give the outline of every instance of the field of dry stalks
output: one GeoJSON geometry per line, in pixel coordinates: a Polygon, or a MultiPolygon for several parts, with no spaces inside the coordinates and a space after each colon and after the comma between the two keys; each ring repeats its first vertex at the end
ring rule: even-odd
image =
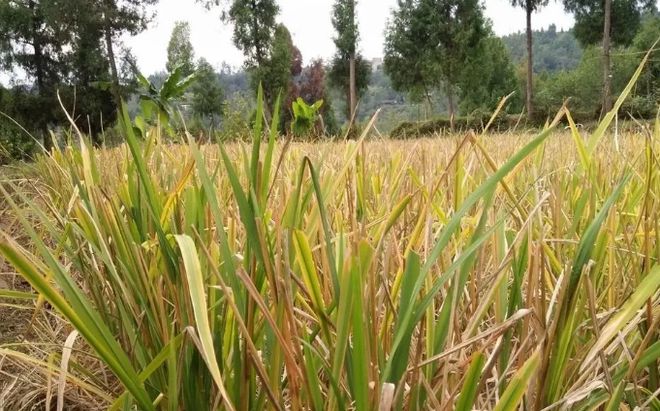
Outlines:
{"type": "Polygon", "coordinates": [[[660,125],[612,135],[600,129],[590,133],[560,128],[537,133],[469,134],[409,141],[369,140],[290,144],[270,139],[224,145],[160,144],[156,137],[143,144],[129,137],[128,144],[111,150],[94,150],[84,144],[5,172],[0,213],[0,409],[110,409],[181,410],[336,409],[377,410],[402,409],[508,410],[575,409],[659,409],[660,299],[659,288],[660,125]]]}

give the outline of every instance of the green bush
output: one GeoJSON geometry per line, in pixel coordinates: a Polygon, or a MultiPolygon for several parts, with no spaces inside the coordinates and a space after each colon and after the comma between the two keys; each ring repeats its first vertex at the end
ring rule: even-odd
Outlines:
{"type": "Polygon", "coordinates": [[[34,152],[36,148],[36,142],[28,135],[10,120],[0,116],[0,165],[4,165],[16,160],[23,160],[29,158],[34,152]]]}
{"type": "MultiPolygon", "coordinates": [[[[440,134],[452,131],[450,118],[442,117],[422,122],[403,122],[390,133],[390,138],[399,139],[416,138],[440,133],[440,134]]],[[[470,130],[482,130],[488,123],[492,115],[478,112],[470,116],[454,117],[453,132],[458,132],[470,130]]],[[[508,130],[516,126],[520,121],[520,116],[501,113],[494,120],[490,127],[491,130],[496,131],[508,130]]]]}

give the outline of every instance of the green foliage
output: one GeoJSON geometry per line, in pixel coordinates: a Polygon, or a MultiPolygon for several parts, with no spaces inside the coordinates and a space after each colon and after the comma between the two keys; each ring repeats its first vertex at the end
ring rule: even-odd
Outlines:
{"type": "Polygon", "coordinates": [[[269,52],[269,56],[265,64],[260,65],[250,68],[252,87],[255,93],[260,84],[263,86],[265,98],[269,108],[272,110],[278,95],[286,96],[287,94],[292,75],[293,68],[297,63],[294,47],[289,31],[283,24],[279,24],[275,29],[273,38],[269,52]]]}
{"type": "Polygon", "coordinates": [[[183,68],[179,66],[165,79],[163,84],[159,87],[152,83],[140,73],[136,73],[139,82],[142,89],[139,96],[141,112],[135,119],[135,125],[143,138],[147,137],[147,129],[158,124],[163,127],[173,136],[173,130],[170,123],[172,117],[175,104],[196,80],[196,75],[193,74],[187,77],[183,77],[183,68]]]}
{"type": "Polygon", "coordinates": [[[27,74],[25,88],[39,98],[33,98],[32,119],[24,124],[36,137],[43,137],[46,148],[50,147],[49,128],[70,127],[69,120],[61,112],[57,96],[58,89],[62,101],[74,120],[78,128],[91,135],[94,143],[100,143],[100,132],[115,122],[117,101],[112,92],[125,90],[127,86],[115,71],[116,63],[113,51],[113,42],[124,33],[136,34],[145,28],[148,17],[146,7],[158,0],[105,1],[85,0],[18,0],[0,2],[0,30],[3,34],[0,44],[0,66],[10,72],[23,72],[27,74]]]}
{"type": "Polygon", "coordinates": [[[250,120],[253,109],[253,99],[249,93],[235,93],[227,97],[227,102],[223,116],[222,128],[219,133],[221,140],[225,140],[246,139],[250,127],[250,120]]]}
{"type": "Polygon", "coordinates": [[[527,12],[534,12],[547,5],[549,0],[510,0],[511,4],[515,7],[521,7],[527,12]]]}
{"type": "MultiPolygon", "coordinates": [[[[468,57],[460,78],[459,85],[460,110],[464,115],[477,110],[488,113],[493,111],[503,97],[517,91],[518,83],[515,70],[502,40],[492,35],[483,39],[468,57]]],[[[505,108],[506,111],[519,113],[521,109],[522,97],[519,92],[514,95],[505,108]]]]}
{"type": "Polygon", "coordinates": [[[319,100],[309,106],[302,98],[298,98],[292,105],[292,109],[294,117],[291,126],[291,131],[294,136],[299,137],[309,134],[315,125],[318,118],[320,108],[323,104],[323,100],[319,100]]]}
{"type": "Polygon", "coordinates": [[[341,59],[346,60],[357,53],[357,46],[359,39],[359,31],[356,16],[356,12],[357,0],[336,0],[333,6],[332,23],[337,35],[333,38],[337,51],[336,56],[341,59]]]}
{"type": "Polygon", "coordinates": [[[450,111],[452,110],[454,89],[459,83],[461,74],[471,53],[489,33],[483,14],[482,6],[478,0],[461,1],[457,0],[407,0],[399,2],[399,8],[394,11],[386,32],[385,51],[385,68],[397,90],[413,92],[421,92],[427,96],[432,89],[445,88],[449,98],[450,111]]]}
{"type": "Polygon", "coordinates": [[[342,91],[345,97],[346,115],[346,120],[350,120],[351,114],[351,80],[350,76],[351,64],[353,64],[355,72],[354,85],[355,98],[360,99],[369,84],[371,72],[371,68],[358,51],[359,31],[356,14],[357,0],[336,0],[333,6],[332,23],[336,33],[334,40],[336,51],[330,65],[329,76],[331,84],[342,91]]]}
{"type": "Polygon", "coordinates": [[[181,75],[185,77],[191,75],[195,71],[194,56],[194,50],[190,38],[190,26],[188,22],[177,21],[173,29],[167,48],[167,58],[166,67],[167,71],[171,73],[179,66],[181,70],[181,75]]]}
{"type": "MultiPolygon", "coordinates": [[[[654,118],[660,108],[658,105],[660,101],[660,53],[656,50],[649,61],[642,74],[639,80],[633,97],[624,108],[629,111],[639,117],[650,118],[654,118]]],[[[656,13],[647,13],[643,19],[639,31],[633,40],[632,47],[626,50],[629,53],[637,53],[639,57],[651,49],[660,37],[660,14],[656,13]]]]}
{"type": "MultiPolygon", "coordinates": [[[[285,104],[287,107],[291,107],[296,101],[298,97],[305,101],[317,101],[321,100],[324,102],[320,109],[320,115],[323,121],[323,130],[318,131],[328,135],[337,135],[339,131],[339,127],[333,109],[332,100],[327,89],[327,78],[325,68],[321,59],[315,59],[309,66],[305,67],[300,76],[294,79],[285,104]]],[[[293,112],[289,110],[285,110],[282,125],[284,130],[288,129],[293,117],[293,112]]]]}
{"type": "Polygon", "coordinates": [[[224,91],[220,82],[218,76],[212,66],[205,59],[200,59],[197,65],[196,78],[194,83],[191,87],[192,97],[192,109],[195,114],[205,120],[209,120],[212,127],[216,128],[218,119],[222,116],[225,105],[225,98],[224,91]]]}
{"type": "MultiPolygon", "coordinates": [[[[533,54],[534,58],[533,67],[534,73],[549,72],[554,72],[573,69],[578,65],[582,54],[582,50],[572,30],[558,32],[555,25],[551,24],[547,30],[536,30],[532,32],[533,42],[533,54]]],[[[526,34],[522,32],[502,36],[502,39],[508,50],[512,61],[517,65],[525,64],[526,54],[526,34]]]]}
{"type": "MultiPolygon", "coordinates": [[[[394,139],[407,139],[416,138],[439,134],[450,134],[454,132],[462,132],[470,130],[474,130],[479,131],[484,129],[491,119],[492,115],[484,112],[477,111],[471,115],[455,117],[453,121],[453,132],[452,129],[452,123],[450,119],[446,117],[441,117],[419,122],[402,122],[390,132],[390,137],[394,139]]],[[[491,125],[489,130],[500,131],[506,131],[511,129],[517,125],[521,120],[520,115],[502,113],[497,115],[491,125]]]]}
{"type": "MultiPolygon", "coordinates": [[[[343,57],[338,53],[333,57],[328,70],[328,76],[329,84],[340,92],[344,98],[345,116],[347,121],[349,117],[350,107],[350,92],[349,87],[350,83],[349,68],[350,62],[347,57],[343,57]]],[[[370,83],[372,72],[372,68],[370,62],[365,59],[360,53],[356,53],[355,68],[356,92],[358,99],[363,98],[368,89],[370,83]]]]}
{"type": "MultiPolygon", "coordinates": [[[[27,135],[22,129],[11,120],[0,113],[0,165],[4,165],[16,160],[24,160],[31,157],[36,148],[36,143],[31,136],[27,135]]],[[[0,111],[3,106],[3,104],[0,104],[0,111]]]]}
{"type": "Polygon", "coordinates": [[[423,93],[428,96],[429,89],[435,87],[441,79],[437,74],[436,65],[429,45],[430,25],[422,20],[416,1],[412,0],[404,0],[398,2],[398,7],[393,10],[391,19],[389,20],[385,35],[385,45],[384,66],[386,74],[390,77],[394,89],[398,91],[423,93]]]}
{"type": "Polygon", "coordinates": [[[267,65],[267,61],[272,46],[276,24],[276,17],[279,12],[279,7],[275,0],[233,0],[228,12],[224,16],[225,20],[229,20],[234,25],[233,40],[236,47],[243,51],[246,61],[246,67],[263,67],[267,65]]]}
{"type": "MultiPolygon", "coordinates": [[[[574,14],[575,18],[574,34],[583,46],[595,45],[602,41],[604,22],[604,0],[563,0],[566,10],[574,14]]],[[[652,8],[654,3],[652,0],[612,0],[611,21],[611,38],[614,46],[628,46],[632,41],[639,27],[643,11],[652,8]]]]}
{"type": "MultiPolygon", "coordinates": [[[[553,74],[540,75],[537,80],[536,106],[541,117],[549,117],[558,110],[566,99],[570,99],[569,106],[574,116],[582,121],[590,121],[598,118],[600,110],[600,98],[602,87],[602,61],[600,49],[595,48],[588,48],[584,53],[579,65],[575,70],[553,74]]],[[[615,49],[612,55],[612,91],[615,96],[623,90],[639,63],[637,59],[631,59],[625,49],[615,49]]]]}

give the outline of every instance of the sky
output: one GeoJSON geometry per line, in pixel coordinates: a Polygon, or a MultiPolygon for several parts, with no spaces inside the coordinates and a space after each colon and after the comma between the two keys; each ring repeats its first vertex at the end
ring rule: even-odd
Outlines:
{"type": "MultiPolygon", "coordinates": [[[[218,69],[223,62],[237,68],[243,63],[243,55],[232,43],[232,27],[220,20],[220,10],[216,8],[209,11],[192,0],[161,0],[155,9],[156,17],[147,30],[137,36],[123,38],[124,43],[132,49],[142,72],[149,74],[163,70],[165,66],[167,44],[176,21],[188,21],[191,26],[191,39],[197,58],[203,57],[218,69]]],[[[334,49],[333,38],[334,32],[331,22],[331,15],[333,0],[279,0],[280,12],[278,20],[286,25],[292,34],[294,43],[301,51],[305,62],[318,58],[326,59],[332,56],[334,49]]],[[[357,15],[361,37],[360,48],[363,55],[369,59],[383,56],[383,34],[392,9],[396,4],[396,0],[359,0],[357,15]]],[[[510,4],[510,0],[484,0],[486,16],[492,21],[494,31],[498,36],[525,30],[525,16],[523,8],[513,8],[510,4]]],[[[573,18],[564,12],[560,2],[552,2],[533,16],[532,22],[534,29],[545,28],[554,23],[558,29],[569,29],[573,24],[573,18]]]]}

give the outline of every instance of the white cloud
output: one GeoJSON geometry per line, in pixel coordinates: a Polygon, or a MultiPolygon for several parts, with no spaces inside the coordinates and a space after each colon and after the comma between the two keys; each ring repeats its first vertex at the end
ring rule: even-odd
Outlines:
{"type": "MultiPolygon", "coordinates": [[[[197,57],[203,57],[218,67],[223,62],[239,67],[243,61],[242,53],[235,48],[231,40],[232,27],[221,22],[219,9],[208,10],[191,0],[161,0],[156,10],[158,14],[149,29],[137,36],[124,39],[126,44],[131,47],[138,60],[141,70],[148,74],[164,69],[166,58],[166,48],[174,23],[178,20],[188,21],[191,25],[191,38],[197,57]]],[[[334,51],[333,37],[334,33],[331,22],[331,15],[333,0],[279,0],[281,11],[279,18],[291,31],[295,44],[299,47],[306,62],[315,58],[330,58],[334,51]]],[[[360,48],[367,58],[382,56],[383,36],[387,20],[396,4],[396,0],[359,0],[358,5],[358,16],[361,34],[360,48]]],[[[525,15],[522,8],[513,8],[508,0],[485,0],[486,16],[492,20],[494,32],[499,35],[525,30],[525,15]]],[[[544,28],[553,23],[560,29],[569,29],[573,23],[572,17],[563,11],[561,4],[553,2],[533,16],[533,28],[544,28]]]]}

